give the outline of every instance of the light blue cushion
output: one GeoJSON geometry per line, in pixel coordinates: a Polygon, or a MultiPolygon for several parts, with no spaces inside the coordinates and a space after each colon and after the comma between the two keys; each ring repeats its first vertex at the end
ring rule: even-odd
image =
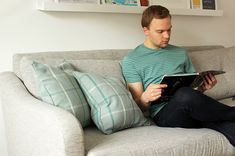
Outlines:
{"type": "Polygon", "coordinates": [[[89,125],[90,121],[90,111],[89,106],[75,78],[71,75],[74,70],[72,66],[69,63],[65,62],[61,64],[57,67],[52,67],[46,64],[39,63],[34,61],[32,65],[33,67],[36,80],[39,85],[39,92],[42,100],[46,102],[64,109],[70,112],[77,117],[77,118],[81,123],[83,127],[89,125]]]}
{"type": "Polygon", "coordinates": [[[150,123],[144,116],[142,112],[137,105],[121,80],[115,78],[105,77],[96,74],[88,73],[83,73],[74,71],[74,75],[78,81],[86,97],[91,108],[91,116],[93,120],[96,125],[103,133],[108,134],[127,128],[146,125],[150,125],[150,123]]]}

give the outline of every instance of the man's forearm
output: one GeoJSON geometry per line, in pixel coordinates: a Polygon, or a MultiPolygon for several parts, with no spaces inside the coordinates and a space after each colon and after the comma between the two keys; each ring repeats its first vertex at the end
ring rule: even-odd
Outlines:
{"type": "Polygon", "coordinates": [[[146,101],[143,97],[143,95],[137,100],[138,102],[137,103],[141,110],[144,111],[148,110],[149,107],[151,102],[150,101],[146,101]]]}

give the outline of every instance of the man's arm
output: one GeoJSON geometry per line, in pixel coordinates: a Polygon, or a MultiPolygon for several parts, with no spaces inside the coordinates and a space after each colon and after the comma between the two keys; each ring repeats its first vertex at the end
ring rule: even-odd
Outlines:
{"type": "Polygon", "coordinates": [[[135,101],[138,105],[142,111],[144,111],[148,109],[152,101],[158,100],[160,98],[163,91],[163,89],[167,87],[167,85],[163,84],[151,84],[147,87],[145,91],[144,92],[143,84],[140,82],[137,82],[133,83],[128,83],[128,87],[135,101]]]}

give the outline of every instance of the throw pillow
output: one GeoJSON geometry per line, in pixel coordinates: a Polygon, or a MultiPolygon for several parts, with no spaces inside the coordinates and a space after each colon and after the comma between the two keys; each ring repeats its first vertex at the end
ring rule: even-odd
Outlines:
{"type": "Polygon", "coordinates": [[[78,119],[81,123],[83,127],[89,125],[90,121],[90,112],[89,107],[85,98],[75,78],[71,75],[74,70],[72,66],[69,63],[65,62],[60,65],[57,67],[53,67],[46,64],[42,64],[38,62],[33,62],[32,66],[33,66],[34,71],[37,83],[39,84],[39,92],[42,100],[46,102],[64,109],[70,112],[78,118],[78,119]]]}
{"type": "Polygon", "coordinates": [[[91,116],[93,120],[96,125],[103,133],[108,134],[127,128],[146,125],[150,125],[150,122],[144,116],[142,112],[134,101],[130,93],[126,88],[122,81],[115,78],[109,77],[104,77],[96,74],[90,73],[83,73],[74,71],[74,75],[78,81],[86,97],[91,108],[91,116]]]}
{"type": "Polygon", "coordinates": [[[124,80],[119,62],[119,60],[99,59],[81,59],[79,58],[69,59],[64,56],[64,58],[60,58],[54,57],[55,58],[49,57],[43,57],[43,55],[39,55],[41,56],[25,56],[21,59],[20,64],[20,71],[22,78],[23,81],[25,85],[31,94],[40,99],[40,94],[39,96],[38,90],[39,90],[36,82],[35,81],[32,66],[31,66],[34,60],[35,61],[39,62],[53,66],[61,64],[66,58],[66,61],[70,63],[75,69],[81,72],[92,73],[110,76],[115,77],[124,81],[124,80]]]}
{"type": "Polygon", "coordinates": [[[25,56],[21,59],[20,64],[20,71],[23,82],[27,88],[30,93],[34,96],[39,99],[41,99],[39,91],[39,87],[37,82],[35,78],[35,74],[32,65],[34,61],[38,62],[52,66],[58,66],[64,62],[64,59],[60,59],[55,57],[56,58],[47,58],[42,57],[43,55],[41,56],[25,56]]]}

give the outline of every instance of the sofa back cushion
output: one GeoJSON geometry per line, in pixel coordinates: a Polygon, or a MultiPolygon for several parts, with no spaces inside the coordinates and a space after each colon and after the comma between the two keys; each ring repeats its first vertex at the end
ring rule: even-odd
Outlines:
{"type": "Polygon", "coordinates": [[[18,53],[13,56],[13,70],[18,77],[22,79],[21,75],[20,64],[22,63],[22,59],[25,57],[29,57],[34,58],[37,60],[41,60],[46,61],[49,63],[51,62],[46,60],[81,60],[85,59],[102,60],[120,60],[131,50],[129,49],[119,49],[111,50],[113,49],[109,49],[107,50],[98,50],[78,51],[66,51],[48,52],[28,53],[18,53]]]}
{"type": "Polygon", "coordinates": [[[222,70],[226,72],[225,74],[218,75],[216,76],[217,80],[217,85],[215,85],[212,89],[205,92],[205,94],[213,98],[217,99],[221,99],[233,96],[235,95],[235,81],[234,77],[235,73],[234,67],[235,63],[234,64],[235,56],[235,47],[231,47],[229,48],[215,49],[211,50],[197,51],[198,52],[189,53],[189,55],[197,71],[200,72],[206,70],[222,70]]]}
{"type": "MultiPolygon", "coordinates": [[[[96,59],[103,60],[120,60],[132,49],[107,49],[105,50],[97,50],[77,51],[66,51],[48,52],[28,53],[18,53],[13,56],[13,70],[18,77],[21,78],[20,65],[22,61],[21,61],[23,57],[32,57],[36,58],[40,60],[55,59],[77,60],[84,59],[93,59],[98,60],[96,59]]],[[[187,46],[182,48],[184,48],[189,52],[197,51],[201,50],[205,50],[214,49],[223,48],[223,46],[215,45],[211,46],[187,46]]]]}
{"type": "MultiPolygon", "coordinates": [[[[37,60],[40,62],[45,63],[51,65],[57,65],[64,61],[65,59],[72,63],[74,67],[78,70],[83,72],[96,73],[104,75],[114,76],[114,77],[123,79],[120,66],[119,65],[119,61],[128,53],[129,49],[125,49],[121,50],[98,50],[75,52],[50,52],[38,53],[18,54],[14,55],[13,65],[15,73],[21,78],[30,92],[36,97],[40,98],[38,94],[35,81],[32,75],[32,70],[31,65],[33,60],[37,60]]],[[[220,61],[212,61],[211,60],[216,58],[221,60],[221,56],[225,54],[228,48],[224,48],[221,46],[196,46],[192,47],[185,47],[192,59],[198,71],[201,71],[207,69],[215,69],[215,65],[220,61]],[[216,50],[210,50],[216,48],[216,50]],[[210,60],[211,62],[207,63],[210,60]]],[[[210,96],[215,97],[213,98],[219,99],[224,98],[233,94],[233,91],[226,91],[225,94],[221,94],[227,87],[227,85],[219,87],[219,83],[223,81],[223,75],[218,76],[219,81],[218,85],[212,90],[208,92],[210,96]],[[217,90],[223,88],[219,93],[217,90]]],[[[219,66],[217,69],[221,69],[219,66]]],[[[228,77],[228,74],[225,76],[228,77]]]]}

